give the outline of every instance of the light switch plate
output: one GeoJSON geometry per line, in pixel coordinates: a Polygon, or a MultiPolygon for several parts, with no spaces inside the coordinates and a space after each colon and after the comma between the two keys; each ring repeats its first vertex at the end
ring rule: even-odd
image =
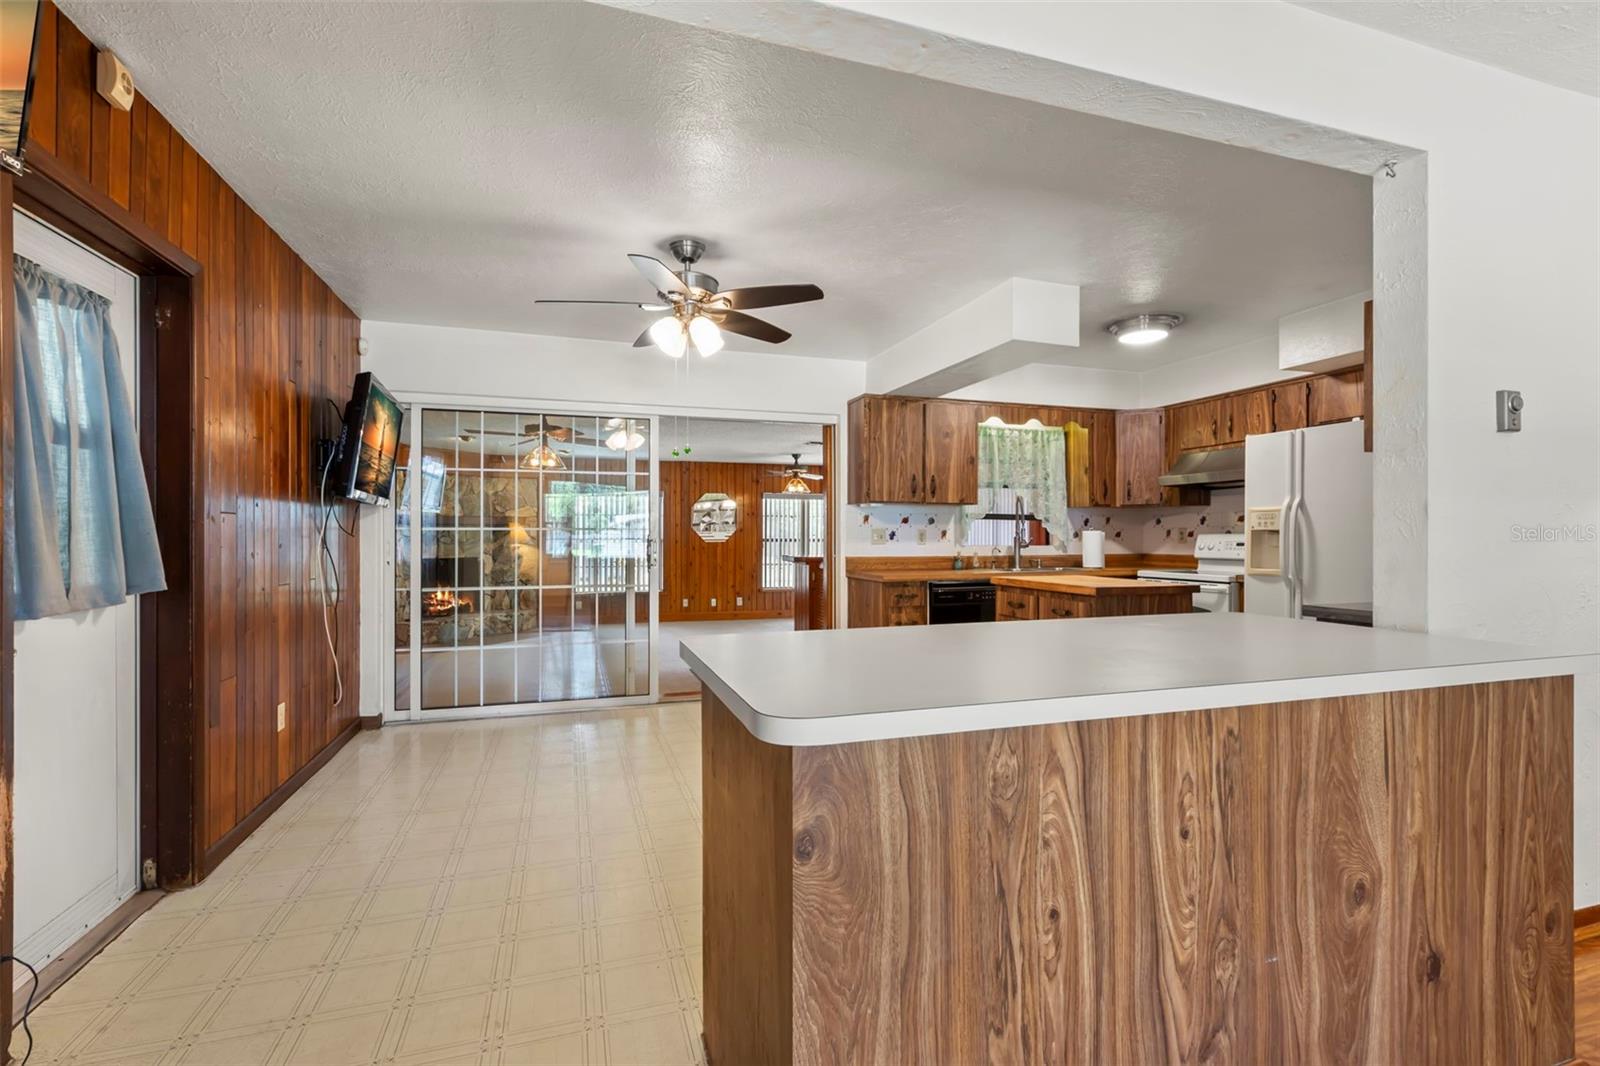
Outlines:
{"type": "Polygon", "coordinates": [[[1498,390],[1496,394],[1496,427],[1498,432],[1519,432],[1522,427],[1523,398],[1519,390],[1498,390]]]}
{"type": "Polygon", "coordinates": [[[881,527],[876,527],[871,530],[871,543],[875,545],[885,545],[888,541],[887,530],[881,527]]]}
{"type": "Polygon", "coordinates": [[[286,728],[286,703],[281,702],[277,705],[276,714],[276,729],[280,732],[286,728]]]}

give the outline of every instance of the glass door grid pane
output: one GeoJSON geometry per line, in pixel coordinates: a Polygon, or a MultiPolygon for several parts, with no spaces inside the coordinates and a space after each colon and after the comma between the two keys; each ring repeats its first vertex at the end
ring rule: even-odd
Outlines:
{"type": "Polygon", "coordinates": [[[396,553],[409,555],[405,573],[416,573],[416,591],[409,596],[397,573],[396,710],[430,711],[643,695],[650,693],[651,547],[650,420],[420,408],[420,460],[406,471],[421,484],[404,498],[406,513],[396,515],[396,553]],[[408,685],[407,657],[418,663],[417,685],[408,685]],[[398,622],[403,613],[418,623],[409,629],[398,622]]]}

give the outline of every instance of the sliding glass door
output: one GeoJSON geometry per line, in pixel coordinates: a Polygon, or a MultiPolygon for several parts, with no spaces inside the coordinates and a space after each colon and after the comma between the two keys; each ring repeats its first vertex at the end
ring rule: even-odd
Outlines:
{"type": "Polygon", "coordinates": [[[654,420],[639,417],[413,406],[394,515],[395,633],[394,715],[409,719],[561,709],[587,701],[647,700],[655,696],[657,486],[654,420]]]}

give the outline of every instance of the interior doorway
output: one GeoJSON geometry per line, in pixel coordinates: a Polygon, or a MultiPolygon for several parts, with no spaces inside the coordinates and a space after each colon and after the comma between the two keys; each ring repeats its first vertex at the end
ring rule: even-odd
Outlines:
{"type": "Polygon", "coordinates": [[[827,441],[833,429],[818,423],[697,417],[667,417],[662,420],[661,698],[698,699],[701,686],[679,655],[679,642],[691,636],[795,629],[795,558],[828,556],[830,519],[827,441]]]}
{"type": "MultiPolygon", "coordinates": [[[[115,606],[14,623],[14,810],[14,954],[40,968],[58,957],[141,889],[139,850],[139,770],[138,597],[115,606]]],[[[14,213],[15,254],[107,299],[124,375],[135,411],[138,405],[138,277],[24,213],[14,213]]],[[[18,967],[14,984],[19,988],[31,978],[18,967]]]]}

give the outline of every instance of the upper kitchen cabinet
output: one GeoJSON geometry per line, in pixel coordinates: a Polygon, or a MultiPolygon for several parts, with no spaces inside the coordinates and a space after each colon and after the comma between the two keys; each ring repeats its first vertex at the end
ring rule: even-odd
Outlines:
{"type": "Polygon", "coordinates": [[[1354,368],[1312,378],[1309,383],[1309,421],[1312,426],[1351,420],[1363,416],[1363,368],[1354,368]]]}
{"type": "Polygon", "coordinates": [[[1223,405],[1222,400],[1213,398],[1177,405],[1169,409],[1170,425],[1174,446],[1178,452],[1215,447],[1222,442],[1221,424],[1223,405]]]}
{"type": "Polygon", "coordinates": [[[1307,381],[1294,381],[1269,388],[1271,424],[1270,432],[1304,428],[1308,425],[1309,387],[1307,381]]]}
{"type": "Polygon", "coordinates": [[[892,396],[861,396],[850,402],[848,411],[849,461],[848,496],[850,503],[916,503],[969,504],[977,501],[977,412],[973,404],[892,396]]]}
{"type": "Polygon", "coordinates": [[[1098,410],[1090,413],[1089,436],[1090,462],[1088,506],[1108,507],[1117,505],[1116,483],[1117,479],[1117,424],[1116,413],[1112,411],[1098,410]]]}
{"type": "Polygon", "coordinates": [[[1268,388],[1254,390],[1241,396],[1244,427],[1243,432],[1245,436],[1269,433],[1274,431],[1272,419],[1272,390],[1268,388]]]}
{"type": "Polygon", "coordinates": [[[924,402],[924,448],[923,452],[924,484],[923,502],[934,504],[976,503],[978,491],[977,450],[977,421],[972,404],[959,402],[931,400],[924,402]]]}
{"type": "Polygon", "coordinates": [[[1158,409],[1124,410],[1115,413],[1115,432],[1116,506],[1159,505],[1164,502],[1164,491],[1158,479],[1166,470],[1166,411],[1158,409]]]}

